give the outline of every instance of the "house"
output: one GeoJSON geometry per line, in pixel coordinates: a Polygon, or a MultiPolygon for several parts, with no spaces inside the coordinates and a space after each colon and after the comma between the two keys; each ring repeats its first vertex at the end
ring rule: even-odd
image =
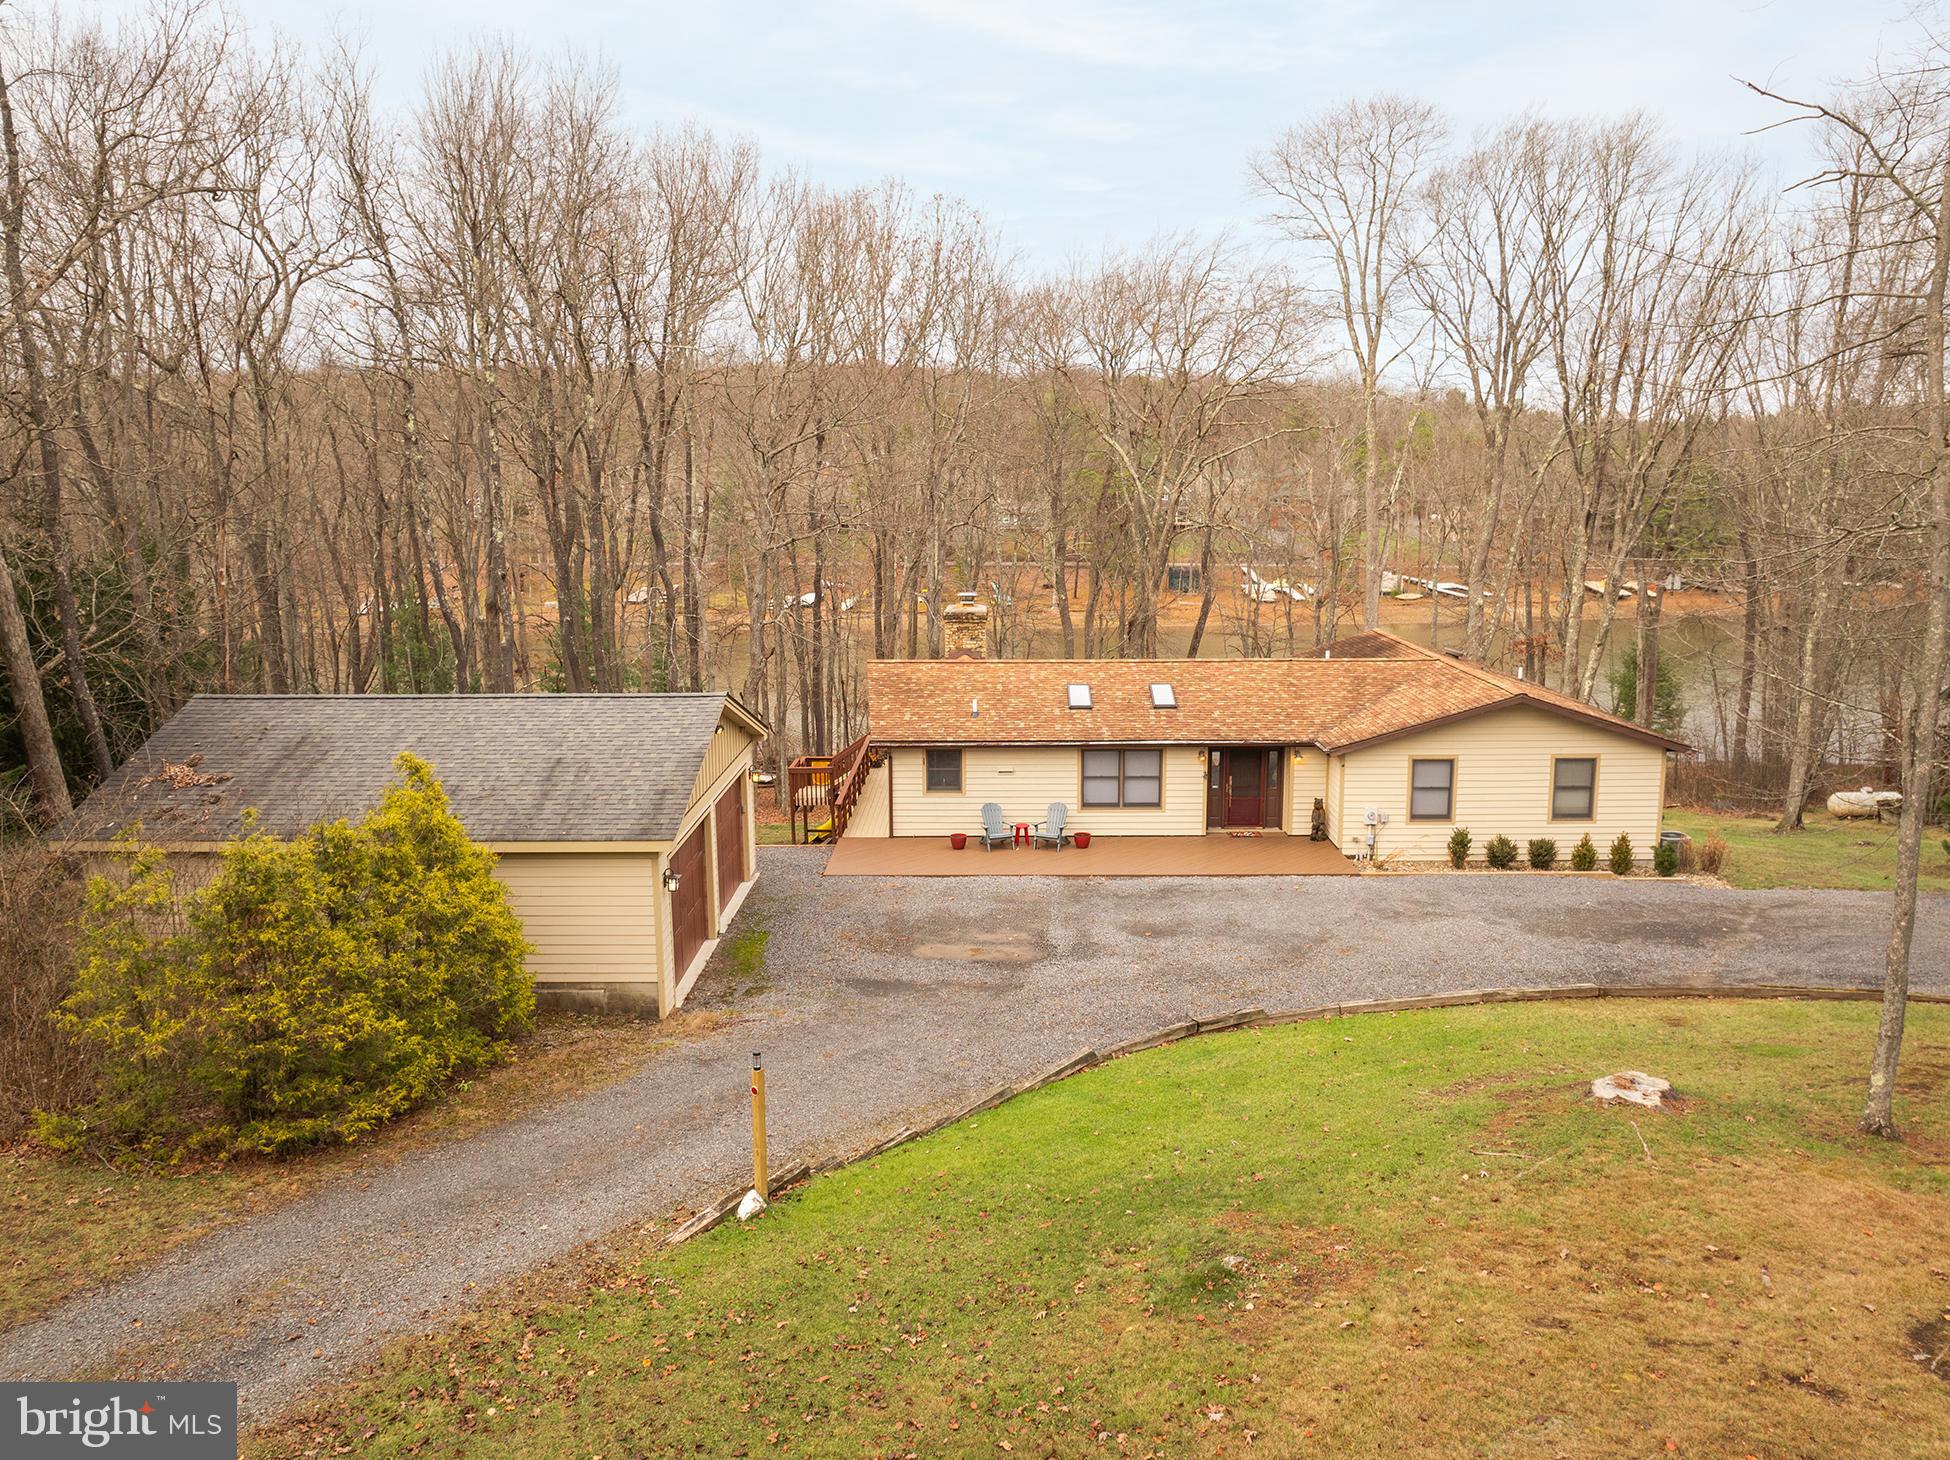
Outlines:
{"type": "Polygon", "coordinates": [[[375,803],[403,750],[430,761],[468,834],[497,854],[497,869],[534,949],[528,963],[544,1004],[668,1014],[678,1007],[756,879],[755,824],[748,777],[764,725],[727,694],[297,695],[196,695],[56,831],[57,839],[81,853],[100,853],[127,826],[166,850],[186,877],[208,876],[222,843],[242,829],[247,808],[262,831],[289,837],[320,821],[359,815],[375,803]]]}
{"type": "Polygon", "coordinates": [[[1562,851],[1586,833],[1602,848],[1624,832],[1644,854],[1660,835],[1668,757],[1685,744],[1562,695],[1380,632],[1344,639],[1317,657],[1291,660],[998,661],[979,658],[875,662],[868,673],[869,734],[881,764],[870,773],[847,822],[847,837],[941,838],[980,827],[983,803],[998,802],[1008,822],[1040,822],[1050,802],[1066,803],[1070,829],[1102,837],[1198,837],[1224,831],[1309,837],[1318,809],[1326,839],[1350,856],[1440,860],[1455,827],[1469,828],[1478,850],[1492,836],[1556,838],[1562,851]]]}

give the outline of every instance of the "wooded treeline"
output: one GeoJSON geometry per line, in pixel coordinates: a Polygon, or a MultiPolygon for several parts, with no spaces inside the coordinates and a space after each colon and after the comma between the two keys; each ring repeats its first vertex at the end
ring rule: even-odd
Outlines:
{"type": "Polygon", "coordinates": [[[1660,616],[1584,586],[1680,575],[1724,593],[1736,626],[1711,747],[1738,765],[1765,762],[1795,808],[1845,717],[1869,717],[1894,767],[1935,707],[1931,575],[1941,582],[1943,97],[1936,54],[1851,90],[1807,127],[1813,180],[1776,197],[1728,159],[1682,157],[1647,117],[1560,123],[1528,117],[1464,138],[1421,103],[1387,96],[1334,109],[1240,160],[1242,224],[1270,223],[1273,242],[1170,237],[1057,276],[1024,270],[970,205],[887,185],[843,192],[765,166],[750,144],[682,126],[644,136],[621,123],[613,76],[488,45],[447,57],[405,114],[378,109],[363,61],[254,43],[197,8],[167,8],[113,32],[11,14],[0,69],[5,298],[0,367],[6,473],[0,591],[10,762],[50,816],[194,690],[473,691],[730,687],[778,728],[770,753],[830,747],[859,730],[864,660],[941,653],[940,606],[964,588],[993,601],[998,654],[1299,653],[1390,614],[1423,613],[1447,646],[1599,701],[1620,635],[1633,637],[1642,719],[1654,715],[1660,616]],[[1389,573],[1464,584],[1458,610],[1386,603],[1389,573]],[[1296,593],[1241,594],[1242,566],[1296,593]]]}

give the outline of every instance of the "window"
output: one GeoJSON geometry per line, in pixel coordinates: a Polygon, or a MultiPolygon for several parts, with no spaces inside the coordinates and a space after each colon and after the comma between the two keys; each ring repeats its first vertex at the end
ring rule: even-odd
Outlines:
{"type": "Polygon", "coordinates": [[[1411,762],[1409,817],[1413,821],[1448,821],[1453,813],[1454,761],[1449,759],[1418,759],[1411,762]]]}
{"type": "Polygon", "coordinates": [[[1082,762],[1082,788],[1081,799],[1084,806],[1116,806],[1121,804],[1121,773],[1122,753],[1115,750],[1084,750],[1082,762]]]}
{"type": "Polygon", "coordinates": [[[1067,689],[1068,707],[1073,710],[1088,710],[1092,708],[1092,698],[1090,685],[1081,683],[1070,683],[1067,689]]]}
{"type": "Polygon", "coordinates": [[[925,789],[929,792],[959,793],[962,789],[962,750],[955,748],[931,748],[926,751],[926,770],[925,789]]]}
{"type": "Polygon", "coordinates": [[[1152,704],[1155,709],[1176,709],[1177,705],[1174,687],[1168,683],[1153,683],[1150,687],[1152,704]]]}
{"type": "Polygon", "coordinates": [[[1158,749],[1086,749],[1082,754],[1082,804],[1087,807],[1156,807],[1161,805],[1162,777],[1162,751],[1158,749]]]}
{"type": "Polygon", "coordinates": [[[1558,758],[1554,760],[1551,816],[1553,820],[1588,820],[1594,816],[1596,769],[1596,758],[1558,758]]]}

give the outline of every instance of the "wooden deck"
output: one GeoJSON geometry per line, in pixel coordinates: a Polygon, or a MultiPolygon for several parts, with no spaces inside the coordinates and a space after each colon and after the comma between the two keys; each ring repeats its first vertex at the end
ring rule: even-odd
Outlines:
{"type": "Polygon", "coordinates": [[[899,838],[843,836],[826,860],[824,876],[1075,876],[1080,877],[1353,875],[1359,870],[1330,843],[1270,832],[1257,836],[1210,835],[1174,837],[1094,837],[1089,848],[1033,849],[1025,847],[985,851],[976,843],[956,852],[943,837],[899,838]]]}

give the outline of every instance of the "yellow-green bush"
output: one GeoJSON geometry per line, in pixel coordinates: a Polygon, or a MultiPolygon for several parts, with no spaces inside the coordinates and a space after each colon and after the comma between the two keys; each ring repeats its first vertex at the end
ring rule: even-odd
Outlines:
{"type": "Polygon", "coordinates": [[[168,1149],[282,1154],[310,1145],[350,1141],[423,1100],[446,1079],[492,1062],[533,1015],[533,987],[522,965],[527,945],[487,851],[469,841],[428,764],[403,754],[381,804],[359,822],[324,823],[289,842],[251,831],[225,846],[215,879],[179,902],[160,852],[134,848],[124,880],[94,879],[83,916],[76,981],[59,1017],[99,1062],[99,1090],[88,1104],[41,1121],[48,1139],[168,1149]]]}

